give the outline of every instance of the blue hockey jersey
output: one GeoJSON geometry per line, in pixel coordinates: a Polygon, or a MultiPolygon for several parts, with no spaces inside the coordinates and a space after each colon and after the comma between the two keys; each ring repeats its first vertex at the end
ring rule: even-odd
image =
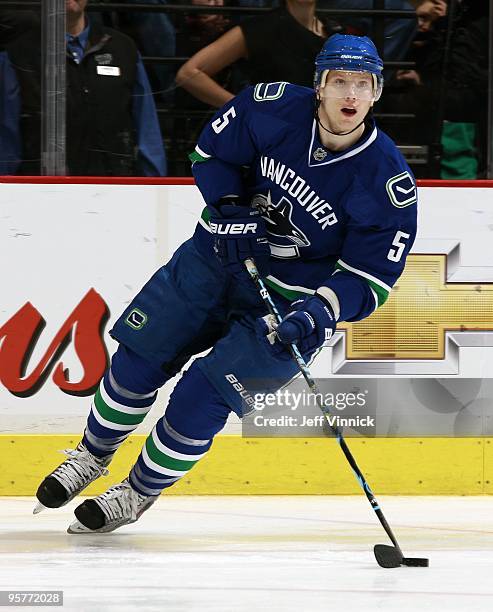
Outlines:
{"type": "MultiPolygon", "coordinates": [[[[369,120],[363,135],[357,143],[344,151],[333,152],[322,146],[314,116],[315,94],[311,89],[286,83],[267,83],[248,88],[219,110],[203,131],[192,156],[194,177],[206,203],[211,204],[228,195],[239,195],[245,202],[260,209],[266,222],[271,250],[271,273],[265,280],[269,286],[288,299],[295,299],[304,294],[320,293],[331,303],[338,319],[352,322],[364,318],[385,302],[392,287],[403,271],[406,258],[415,238],[417,217],[417,190],[411,171],[393,142],[369,120]]],[[[206,208],[193,236],[200,247],[211,252],[212,242],[206,208]]]]}

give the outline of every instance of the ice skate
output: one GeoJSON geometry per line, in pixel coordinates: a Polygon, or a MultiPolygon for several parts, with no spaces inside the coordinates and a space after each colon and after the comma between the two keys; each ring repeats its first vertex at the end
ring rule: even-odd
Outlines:
{"type": "Polygon", "coordinates": [[[108,474],[106,467],[111,461],[111,455],[101,458],[95,456],[80,442],[75,450],[71,449],[60,451],[68,457],[65,461],[45,478],[40,485],[36,494],[38,502],[32,513],[36,514],[47,508],[58,508],[64,506],[100,476],[104,476],[108,474]]]}
{"type": "Polygon", "coordinates": [[[130,486],[129,481],[125,479],[122,483],[115,485],[98,497],[85,501],[75,509],[76,520],[70,525],[67,531],[72,534],[93,533],[107,533],[113,531],[121,526],[135,522],[156,500],[158,496],[149,496],[141,495],[130,486]]]}

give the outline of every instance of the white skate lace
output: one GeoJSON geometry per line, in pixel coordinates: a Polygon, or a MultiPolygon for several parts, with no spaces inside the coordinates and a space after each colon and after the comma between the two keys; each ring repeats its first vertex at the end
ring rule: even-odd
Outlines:
{"type": "Polygon", "coordinates": [[[140,494],[133,489],[127,481],[110,488],[104,493],[96,498],[98,504],[106,515],[109,521],[117,521],[123,519],[129,519],[133,521],[137,520],[137,516],[141,506],[149,497],[140,494]]]}
{"type": "Polygon", "coordinates": [[[103,465],[104,459],[96,457],[87,450],[67,449],[59,451],[70,458],[59,466],[51,475],[59,481],[68,491],[70,495],[80,488],[84,487],[97,477],[104,475],[108,475],[109,471],[103,465]]]}

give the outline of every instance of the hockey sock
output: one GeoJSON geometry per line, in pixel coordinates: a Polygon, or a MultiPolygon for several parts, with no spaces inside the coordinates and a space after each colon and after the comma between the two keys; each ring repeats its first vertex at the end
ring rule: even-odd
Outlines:
{"type": "Polygon", "coordinates": [[[95,395],[82,442],[93,455],[102,456],[114,453],[117,449],[145,418],[157,396],[157,390],[167,379],[165,374],[122,345],[120,345],[112,360],[111,366],[104,376],[95,395]]]}
{"type": "Polygon", "coordinates": [[[145,495],[159,495],[162,490],[170,486],[187,474],[190,469],[205,455],[211,446],[213,438],[225,425],[230,409],[222,398],[199,368],[195,362],[178,383],[171,396],[165,415],[160,419],[147,439],[136,463],[132,469],[129,478],[131,486],[138,492],[145,495]]]}

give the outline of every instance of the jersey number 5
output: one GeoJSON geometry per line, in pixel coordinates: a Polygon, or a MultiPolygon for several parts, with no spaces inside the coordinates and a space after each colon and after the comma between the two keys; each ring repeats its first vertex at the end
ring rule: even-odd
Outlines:
{"type": "Polygon", "coordinates": [[[230,121],[230,118],[233,119],[236,117],[236,112],[234,106],[232,106],[219,118],[212,122],[212,127],[215,133],[218,134],[224,130],[228,125],[230,121]]]}
{"type": "Polygon", "coordinates": [[[402,256],[404,250],[406,246],[405,242],[402,242],[403,239],[406,240],[410,238],[410,234],[401,231],[397,231],[394,238],[392,245],[396,248],[391,248],[388,253],[387,258],[391,261],[395,262],[399,262],[402,256]]]}

